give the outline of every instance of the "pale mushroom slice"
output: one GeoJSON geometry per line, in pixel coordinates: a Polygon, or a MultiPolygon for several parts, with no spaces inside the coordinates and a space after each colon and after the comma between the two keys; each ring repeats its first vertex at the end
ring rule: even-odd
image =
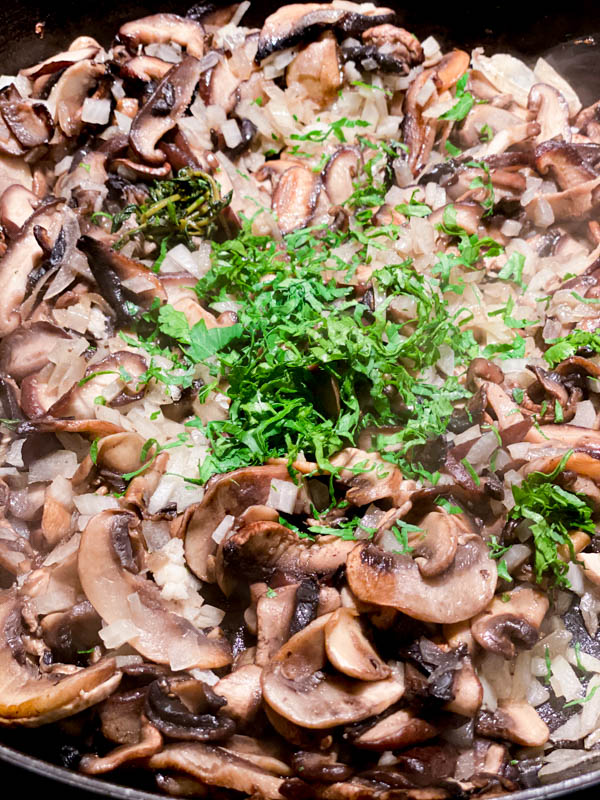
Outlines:
{"type": "Polygon", "coordinates": [[[529,587],[521,587],[499,597],[494,597],[489,607],[471,621],[471,633],[481,647],[509,659],[515,658],[516,653],[515,642],[529,650],[537,642],[539,629],[549,607],[548,597],[542,592],[529,587]]]}
{"type": "Polygon", "coordinates": [[[404,679],[402,670],[392,670],[390,677],[380,680],[367,682],[351,680],[344,676],[326,674],[322,670],[326,664],[325,629],[332,615],[323,615],[292,637],[263,670],[262,679],[263,696],[266,703],[281,716],[298,726],[311,729],[323,729],[359,721],[383,712],[404,695],[404,679]]]}
{"type": "Polygon", "coordinates": [[[371,544],[359,544],[349,555],[347,561],[347,580],[353,592],[361,601],[394,608],[414,618],[429,622],[450,623],[468,619],[483,610],[493,597],[497,581],[497,564],[490,558],[487,545],[480,537],[474,534],[465,534],[458,537],[458,545],[454,560],[446,571],[431,578],[423,577],[416,562],[408,555],[387,553],[380,548],[371,544]]]}
{"type": "Polygon", "coordinates": [[[127,22],[119,30],[119,38],[128,44],[133,51],[141,44],[166,43],[174,42],[187,49],[188,54],[198,59],[202,58],[204,50],[204,30],[202,25],[192,18],[179,16],[171,13],[159,13],[127,22]]]}
{"type": "Polygon", "coordinates": [[[158,588],[153,582],[132,571],[136,567],[132,555],[129,531],[138,523],[135,514],[110,509],[92,517],[82,535],[78,561],[79,577],[85,594],[106,625],[128,626],[128,643],[146,658],[159,664],[169,664],[176,669],[193,668],[211,669],[225,666],[231,662],[230,646],[222,639],[205,635],[187,620],[169,609],[158,588]]]}
{"type": "Polygon", "coordinates": [[[495,712],[481,712],[477,720],[476,732],[483,736],[508,740],[527,747],[541,747],[549,740],[549,729],[536,710],[528,702],[516,702],[502,701],[495,712]]]}
{"type": "Polygon", "coordinates": [[[368,681],[382,680],[389,677],[391,673],[389,666],[378,655],[364,633],[357,613],[349,608],[339,608],[330,618],[325,627],[325,646],[328,659],[337,670],[348,676],[359,680],[368,681]]]}
{"type": "Polygon", "coordinates": [[[84,102],[91,90],[105,72],[105,66],[89,59],[85,59],[74,63],[65,70],[52,90],[49,99],[50,104],[55,104],[57,121],[64,134],[68,137],[78,136],[84,125],[82,118],[82,111],[84,102]]]}
{"type": "Polygon", "coordinates": [[[352,744],[357,748],[372,750],[390,750],[398,748],[402,748],[425,741],[436,736],[438,731],[434,726],[424,720],[420,719],[412,712],[408,710],[399,710],[379,721],[352,739],[352,744]]]}
{"type": "Polygon", "coordinates": [[[186,562],[194,574],[202,580],[213,582],[216,580],[214,555],[218,546],[212,535],[226,516],[239,517],[248,507],[266,504],[270,493],[272,480],[291,480],[286,465],[270,465],[239,469],[215,479],[213,483],[209,485],[201,503],[189,507],[184,514],[182,521],[182,528],[185,532],[185,552],[186,562]]]}
{"type": "Polygon", "coordinates": [[[117,671],[115,659],[105,659],[91,666],[59,679],[57,672],[52,675],[42,674],[28,660],[22,639],[22,627],[21,618],[22,602],[13,589],[0,593],[0,725],[35,727],[73,715],[103,700],[113,692],[121,680],[121,673],[117,671]]]}
{"type": "Polygon", "coordinates": [[[454,516],[441,512],[436,511],[428,513],[418,526],[422,531],[411,532],[408,537],[409,546],[412,547],[412,555],[418,565],[422,576],[426,578],[441,574],[451,565],[456,555],[459,534],[463,532],[454,516]]]}

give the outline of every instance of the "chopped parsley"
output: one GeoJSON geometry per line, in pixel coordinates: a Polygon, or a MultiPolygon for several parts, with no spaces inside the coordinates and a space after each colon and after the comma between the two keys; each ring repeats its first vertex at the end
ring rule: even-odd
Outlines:
{"type": "Polygon", "coordinates": [[[550,653],[548,646],[546,645],[544,648],[544,657],[546,669],[546,674],[544,680],[545,685],[550,685],[550,680],[552,676],[552,667],[550,653]]]}
{"type": "Polygon", "coordinates": [[[590,348],[596,352],[600,352],[600,333],[575,329],[564,337],[556,339],[550,340],[551,345],[544,354],[544,358],[551,367],[576,354],[579,349],[586,348],[590,348]]]}
{"type": "Polygon", "coordinates": [[[596,685],[592,687],[592,688],[584,698],[578,698],[564,704],[563,708],[566,708],[584,704],[590,701],[594,696],[600,685],[596,685]]]}
{"type": "Polygon", "coordinates": [[[413,190],[410,200],[408,204],[404,203],[395,206],[395,210],[407,217],[424,217],[429,215],[432,213],[432,209],[426,204],[415,199],[415,198],[419,190],[413,190]]]}
{"type": "Polygon", "coordinates": [[[464,119],[470,111],[475,103],[475,99],[471,93],[465,90],[468,80],[468,73],[465,73],[457,82],[455,95],[457,102],[446,112],[439,116],[439,120],[452,121],[460,121],[464,119]]]}

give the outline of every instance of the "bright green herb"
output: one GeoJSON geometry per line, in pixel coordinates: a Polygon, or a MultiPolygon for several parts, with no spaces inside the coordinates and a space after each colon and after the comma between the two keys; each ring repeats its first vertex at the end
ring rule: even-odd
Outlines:
{"type": "Polygon", "coordinates": [[[274,590],[270,587],[268,587],[266,592],[266,596],[271,599],[276,598],[277,594],[275,590],[274,590]]]}
{"type": "Polygon", "coordinates": [[[514,358],[523,358],[525,354],[526,343],[524,338],[517,334],[511,343],[493,344],[488,345],[484,348],[482,353],[485,358],[493,358],[497,356],[502,360],[514,358]]]}
{"type": "Polygon", "coordinates": [[[463,509],[458,506],[453,504],[445,498],[439,496],[435,501],[436,505],[440,506],[450,514],[463,514],[463,509]]]}
{"type": "Polygon", "coordinates": [[[550,680],[552,676],[552,669],[550,653],[548,646],[545,646],[544,651],[544,657],[546,669],[546,674],[544,680],[545,685],[550,685],[550,680]]]}
{"type": "Polygon", "coordinates": [[[576,665],[578,669],[584,672],[589,672],[583,665],[581,661],[581,642],[575,642],[574,649],[576,661],[576,665]]]}
{"type": "Polygon", "coordinates": [[[507,261],[498,274],[498,279],[505,281],[509,281],[514,283],[524,290],[526,287],[522,279],[522,275],[525,262],[525,256],[517,252],[513,252],[510,256],[507,261]]]}
{"type": "Polygon", "coordinates": [[[90,457],[94,466],[97,462],[99,436],[93,440],[93,441],[90,447],[90,457]]]}
{"type": "Polygon", "coordinates": [[[438,117],[441,120],[456,121],[460,121],[464,119],[472,108],[475,103],[475,99],[471,93],[465,90],[468,80],[468,73],[465,73],[457,82],[455,95],[457,99],[457,103],[450,109],[438,117]]]}
{"type": "Polygon", "coordinates": [[[579,349],[586,348],[590,348],[596,352],[600,352],[600,335],[595,332],[591,332],[575,329],[565,336],[554,340],[550,340],[551,345],[544,354],[544,358],[551,367],[576,354],[579,349]]]}
{"type": "Polygon", "coordinates": [[[415,198],[419,190],[413,190],[410,200],[408,204],[404,203],[395,206],[395,210],[408,217],[424,217],[429,215],[432,213],[432,209],[426,204],[415,199],[415,198]]]}
{"type": "Polygon", "coordinates": [[[579,699],[575,699],[565,704],[564,704],[563,708],[566,708],[587,703],[591,700],[600,686],[596,684],[588,693],[584,698],[579,699]]]}

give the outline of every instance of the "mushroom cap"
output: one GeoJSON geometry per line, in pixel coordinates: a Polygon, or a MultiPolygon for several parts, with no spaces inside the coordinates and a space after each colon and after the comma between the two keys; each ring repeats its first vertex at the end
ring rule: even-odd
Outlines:
{"type": "Polygon", "coordinates": [[[397,672],[382,680],[366,682],[351,680],[346,677],[325,674],[321,671],[326,663],[325,630],[332,615],[323,615],[292,637],[263,670],[262,679],[263,697],[267,704],[281,716],[299,726],[312,729],[322,729],[359,721],[380,713],[399,700],[404,693],[404,678],[397,672]]]}
{"type": "Polygon", "coordinates": [[[506,603],[502,598],[494,597],[490,605],[471,621],[471,633],[481,647],[503,656],[511,660],[516,655],[515,641],[527,648],[532,648],[538,638],[538,630],[549,607],[549,600],[545,594],[530,587],[521,587],[509,593],[509,599],[506,603]]]}
{"type": "Polygon", "coordinates": [[[388,750],[406,747],[437,736],[437,730],[433,725],[415,716],[411,711],[399,710],[377,722],[351,741],[354,746],[362,749],[377,750],[388,750]]]}
{"type": "Polygon", "coordinates": [[[60,680],[40,673],[27,662],[21,641],[21,604],[13,589],[0,593],[0,725],[36,727],[77,713],[103,700],[114,691],[121,679],[121,673],[116,670],[115,659],[106,659],[60,680]]]}
{"type": "Polygon", "coordinates": [[[128,640],[129,644],[150,660],[160,664],[185,663],[185,668],[196,667],[207,669],[222,667],[232,662],[228,644],[220,638],[209,638],[184,618],[169,610],[156,585],[151,581],[133,573],[124,567],[119,556],[128,542],[129,530],[137,521],[133,513],[111,510],[93,516],[82,535],[78,560],[79,577],[86,596],[107,625],[126,620],[134,624],[138,631],[128,640]]]}
{"type": "Polygon", "coordinates": [[[362,681],[372,681],[384,679],[390,676],[391,671],[387,664],[381,660],[362,630],[357,613],[348,608],[342,607],[334,612],[325,627],[325,645],[327,656],[332,665],[339,671],[348,676],[362,681]]]}
{"type": "Polygon", "coordinates": [[[349,555],[347,561],[347,579],[353,593],[362,601],[395,608],[411,617],[429,622],[447,623],[456,622],[470,618],[487,606],[493,596],[497,581],[497,570],[495,562],[489,557],[487,546],[481,537],[474,534],[459,535],[455,559],[445,572],[430,578],[423,577],[416,562],[409,555],[387,553],[372,544],[359,544],[349,555]]]}

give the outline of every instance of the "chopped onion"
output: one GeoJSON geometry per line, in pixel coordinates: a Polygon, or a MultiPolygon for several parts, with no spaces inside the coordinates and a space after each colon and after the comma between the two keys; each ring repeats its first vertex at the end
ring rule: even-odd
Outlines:
{"type": "Polygon", "coordinates": [[[520,443],[511,444],[507,446],[507,448],[513,460],[517,461],[518,460],[527,459],[529,451],[531,448],[531,444],[527,442],[518,442],[520,443]]]}
{"type": "Polygon", "coordinates": [[[425,39],[421,43],[424,55],[427,60],[441,50],[438,41],[434,37],[430,35],[425,39]]]}
{"type": "Polygon", "coordinates": [[[528,560],[532,553],[531,547],[523,544],[514,544],[506,551],[504,558],[507,568],[510,574],[521,566],[528,560]]]}
{"type": "Polygon", "coordinates": [[[226,515],[213,532],[211,537],[218,545],[231,530],[235,521],[235,517],[231,515],[226,515]]]}
{"type": "Polygon", "coordinates": [[[566,659],[563,655],[559,655],[552,659],[551,666],[551,674],[550,682],[555,695],[564,697],[567,702],[583,697],[584,693],[583,687],[573,669],[566,659]]]}
{"type": "Polygon", "coordinates": [[[116,668],[119,668],[136,664],[140,664],[143,663],[143,659],[140,655],[119,655],[115,657],[116,668]]]}
{"type": "Polygon", "coordinates": [[[529,704],[536,707],[546,702],[550,696],[550,691],[538,681],[534,679],[528,685],[526,693],[526,699],[529,704]]]}
{"type": "Polygon", "coordinates": [[[69,539],[58,544],[48,555],[43,562],[43,566],[48,566],[63,562],[66,558],[74,553],[78,550],[81,537],[79,533],[75,533],[69,539]]]}
{"type": "Polygon", "coordinates": [[[154,552],[160,549],[170,541],[169,523],[164,520],[142,520],[142,533],[149,552],[154,552]]]}
{"type": "Polygon", "coordinates": [[[496,435],[492,430],[483,434],[470,449],[467,458],[477,473],[485,467],[489,466],[491,456],[498,447],[498,442],[496,435]]]}
{"type": "Polygon", "coordinates": [[[56,476],[61,475],[66,478],[71,478],[74,474],[77,468],[77,458],[74,452],[63,450],[58,450],[33,462],[30,467],[28,478],[29,483],[48,481],[52,481],[56,476]]]}
{"type": "Polygon", "coordinates": [[[237,123],[235,119],[228,119],[222,124],[221,129],[227,148],[236,148],[242,141],[242,136],[237,123]]]}
{"type": "Polygon", "coordinates": [[[103,99],[98,99],[89,97],[84,100],[81,115],[82,122],[93,124],[104,125],[108,123],[110,117],[111,107],[111,100],[107,98],[103,99]]]}
{"type": "Polygon", "coordinates": [[[585,400],[577,403],[575,416],[570,420],[568,424],[581,427],[593,429],[596,421],[596,412],[593,403],[589,400],[585,400]]]}
{"type": "Polygon", "coordinates": [[[269,493],[266,505],[277,510],[287,513],[293,513],[298,495],[299,487],[290,481],[286,481],[277,479],[272,479],[269,493]]]}
{"type": "Polygon", "coordinates": [[[122,619],[105,626],[99,631],[99,635],[108,649],[116,649],[138,635],[140,631],[131,619],[122,619]]]}
{"type": "Polygon", "coordinates": [[[110,509],[119,509],[119,503],[115,497],[107,495],[100,495],[91,493],[74,496],[73,501],[80,514],[91,516],[110,509]]]}
{"type": "Polygon", "coordinates": [[[213,687],[220,679],[213,670],[193,668],[188,671],[196,680],[201,681],[213,687]]]}
{"type": "Polygon", "coordinates": [[[463,432],[455,436],[454,440],[454,444],[457,445],[473,440],[481,436],[481,430],[479,424],[472,426],[463,432]]]}
{"type": "Polygon", "coordinates": [[[570,561],[568,569],[565,575],[566,579],[569,581],[571,590],[573,592],[581,597],[585,592],[584,574],[582,568],[578,565],[570,561]]]}

